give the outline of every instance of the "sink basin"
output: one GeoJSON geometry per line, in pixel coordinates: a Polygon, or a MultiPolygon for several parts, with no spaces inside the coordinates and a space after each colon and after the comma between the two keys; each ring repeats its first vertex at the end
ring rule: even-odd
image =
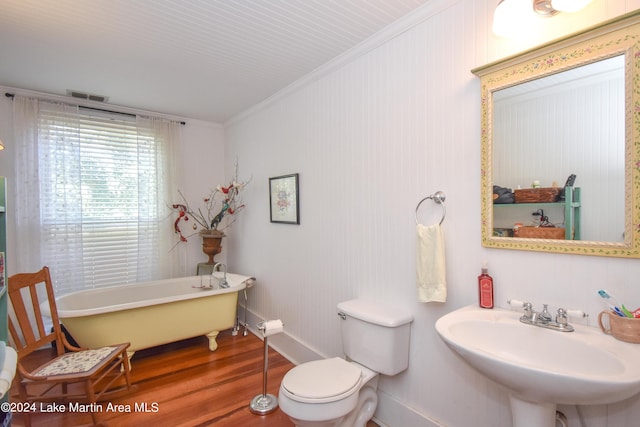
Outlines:
{"type": "Polygon", "coordinates": [[[478,371],[508,389],[510,396],[514,426],[554,426],[556,404],[576,404],[581,405],[613,403],[631,397],[640,391],[640,345],[619,341],[595,328],[574,324],[575,332],[560,332],[521,323],[519,319],[522,313],[501,309],[486,310],[472,305],[446,314],[436,322],[436,329],[447,345],[478,371]]]}

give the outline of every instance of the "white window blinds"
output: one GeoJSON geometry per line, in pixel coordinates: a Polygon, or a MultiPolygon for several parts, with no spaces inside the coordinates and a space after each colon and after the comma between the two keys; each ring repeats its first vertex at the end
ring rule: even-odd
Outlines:
{"type": "Polygon", "coordinates": [[[177,123],[159,119],[139,118],[40,101],[38,110],[37,123],[40,247],[42,264],[50,266],[57,295],[81,289],[129,283],[170,277],[169,254],[172,240],[169,209],[171,196],[171,145],[178,134],[177,123]]]}

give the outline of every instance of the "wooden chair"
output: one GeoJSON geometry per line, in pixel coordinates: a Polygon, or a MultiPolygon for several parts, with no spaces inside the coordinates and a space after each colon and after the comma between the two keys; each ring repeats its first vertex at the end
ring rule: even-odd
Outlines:
{"type": "MultiPolygon", "coordinates": [[[[45,266],[39,272],[16,274],[8,278],[8,293],[15,315],[9,316],[9,331],[18,356],[18,370],[20,400],[24,402],[77,402],[89,404],[95,404],[119,392],[131,389],[129,360],[126,353],[129,343],[121,344],[93,349],[83,349],[71,345],[62,331],[58,316],[49,269],[45,266]],[[51,360],[34,367],[29,365],[29,354],[53,343],[56,349],[51,349],[51,360]],[[40,303],[46,297],[53,323],[53,332],[47,333],[42,315],[40,303]],[[47,289],[45,296],[42,288],[47,289]]],[[[23,412],[26,427],[30,426],[29,412],[23,412]]],[[[93,423],[97,424],[96,412],[91,411],[93,423]]]]}

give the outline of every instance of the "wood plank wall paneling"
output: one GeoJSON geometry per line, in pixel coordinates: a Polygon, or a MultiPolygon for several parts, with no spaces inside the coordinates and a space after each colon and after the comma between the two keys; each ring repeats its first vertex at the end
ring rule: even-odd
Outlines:
{"type": "MultiPolygon", "coordinates": [[[[258,285],[251,290],[249,309],[261,318],[280,318],[287,324],[287,334],[325,355],[341,355],[339,325],[335,311],[336,303],[357,297],[396,303],[429,317],[432,313],[415,306],[415,206],[420,199],[438,190],[448,191],[447,244],[462,256],[475,250],[459,240],[480,233],[476,222],[469,217],[477,198],[478,168],[465,163],[480,151],[464,145],[478,137],[467,105],[475,105],[474,76],[468,71],[473,65],[466,41],[470,37],[465,25],[450,25],[453,19],[471,21],[474,10],[465,10],[462,3],[452,2],[442,16],[433,16],[375,49],[366,52],[346,64],[225,128],[228,142],[227,162],[242,158],[243,169],[252,171],[256,185],[246,199],[251,207],[234,227],[227,257],[233,270],[250,272],[258,278],[258,285]],[[270,177],[293,172],[300,172],[301,226],[269,224],[263,207],[269,202],[258,186],[270,177]],[[445,41],[456,40],[456,48],[444,47],[445,41]]],[[[433,203],[424,203],[420,220],[429,224],[441,217],[441,209],[433,203]]],[[[399,381],[407,383],[415,379],[408,375],[399,381]]],[[[417,352],[427,349],[412,342],[417,352]]]]}

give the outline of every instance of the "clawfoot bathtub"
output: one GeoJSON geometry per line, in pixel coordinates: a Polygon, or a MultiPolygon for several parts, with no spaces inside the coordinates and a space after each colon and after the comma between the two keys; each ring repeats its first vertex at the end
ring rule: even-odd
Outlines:
{"type": "Polygon", "coordinates": [[[235,320],[238,294],[255,278],[227,273],[228,288],[219,288],[220,272],[215,276],[195,276],[92,289],[64,295],[56,299],[60,320],[79,345],[86,347],[97,347],[122,342],[131,342],[128,354],[131,358],[135,351],[205,334],[209,340],[209,349],[214,352],[217,347],[216,337],[220,331],[233,328],[235,320]]]}

